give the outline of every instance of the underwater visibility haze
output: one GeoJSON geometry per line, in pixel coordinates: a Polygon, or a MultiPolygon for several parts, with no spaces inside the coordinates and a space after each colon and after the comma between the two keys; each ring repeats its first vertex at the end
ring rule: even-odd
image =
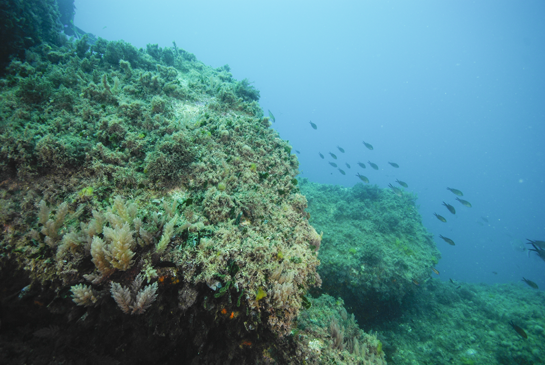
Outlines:
{"type": "Polygon", "coordinates": [[[409,190],[417,194],[424,225],[436,235],[452,236],[458,243],[454,249],[439,243],[444,254],[439,266],[446,274],[464,281],[490,283],[516,281],[522,276],[532,277],[545,288],[545,267],[541,261],[513,248],[529,248],[520,241],[545,238],[545,147],[542,142],[545,131],[544,85],[545,81],[545,26],[542,21],[545,5],[538,0],[519,3],[507,1],[450,2],[356,1],[280,1],[260,3],[246,1],[176,2],[76,1],[77,11],[75,22],[82,29],[108,39],[123,39],[138,47],[153,43],[168,47],[174,42],[214,68],[228,64],[237,79],[248,78],[261,94],[260,104],[275,115],[273,128],[297,150],[302,176],[312,181],[349,187],[360,181],[355,175],[361,173],[369,178],[370,183],[385,187],[397,178],[409,184],[409,190]],[[459,213],[444,224],[433,217],[433,212],[451,214],[440,207],[443,200],[459,205],[459,213]],[[459,187],[473,206],[470,210],[459,204],[445,187],[459,187]],[[362,170],[356,163],[370,161],[379,164],[380,171],[362,170]],[[346,177],[326,162],[336,162],[347,172],[346,177]],[[375,148],[370,152],[361,141],[369,141],[375,148]],[[387,161],[399,162],[400,169],[391,168],[387,161]],[[329,151],[339,156],[341,162],[331,160],[329,151]],[[309,120],[318,125],[317,131],[311,128],[309,120]],[[347,151],[339,153],[337,144],[347,151]]]}
{"type": "Polygon", "coordinates": [[[50,21],[58,15],[55,0],[31,0],[33,12],[11,0],[2,14],[13,37],[15,51],[1,74],[0,209],[3,228],[0,244],[0,363],[12,364],[47,359],[47,364],[68,363],[84,353],[88,363],[311,364],[543,364],[545,356],[545,82],[545,4],[541,1],[235,1],[74,1],[73,20],[50,21]]]}

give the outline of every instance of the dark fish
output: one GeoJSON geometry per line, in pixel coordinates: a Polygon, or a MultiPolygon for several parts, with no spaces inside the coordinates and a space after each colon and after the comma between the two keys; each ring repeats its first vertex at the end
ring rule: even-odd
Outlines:
{"type": "Polygon", "coordinates": [[[414,285],[419,286],[420,286],[419,282],[418,281],[413,279],[412,281],[414,285]]]}
{"type": "Polygon", "coordinates": [[[461,287],[461,286],[460,284],[457,288],[456,286],[456,289],[460,289],[461,287]]]}
{"type": "Polygon", "coordinates": [[[319,155],[323,160],[324,158],[324,157],[320,152],[319,155]]]}
{"type": "Polygon", "coordinates": [[[300,151],[296,150],[294,151],[298,154],[300,154],[300,151]]]}
{"type": "Polygon", "coordinates": [[[351,169],[351,168],[350,164],[346,163],[345,163],[347,167],[347,168],[351,169]]]}
{"type": "Polygon", "coordinates": [[[332,158],[337,159],[337,156],[334,154],[330,152],[328,153],[330,154],[332,158]]]}
{"type": "Polygon", "coordinates": [[[358,176],[363,182],[368,183],[369,183],[369,182],[368,178],[362,175],[359,174],[359,173],[355,176],[358,176]]]}
{"type": "Polygon", "coordinates": [[[345,150],[339,146],[337,146],[337,147],[341,153],[345,153],[345,150]]]}
{"type": "Polygon", "coordinates": [[[365,169],[366,167],[366,165],[364,163],[358,162],[358,164],[360,167],[365,169]]]}
{"type": "Polygon", "coordinates": [[[374,149],[372,145],[363,141],[363,143],[369,150],[373,150],[374,149]]]}
{"type": "Polygon", "coordinates": [[[431,268],[434,273],[438,275],[440,275],[439,271],[436,269],[432,267],[433,268],[431,268]]]}
{"type": "Polygon", "coordinates": [[[454,246],[455,244],[453,240],[449,238],[445,237],[441,235],[439,235],[440,237],[441,238],[446,242],[449,244],[454,246]]]}
{"type": "Polygon", "coordinates": [[[338,170],[339,170],[342,175],[346,175],[345,171],[343,171],[343,170],[339,168],[338,170]]]}
{"type": "Polygon", "coordinates": [[[491,272],[496,275],[499,274],[495,271],[491,272]]]}
{"type": "Polygon", "coordinates": [[[396,180],[397,183],[405,188],[408,188],[408,184],[404,182],[397,179],[396,180]]]}
{"type": "Polygon", "coordinates": [[[448,191],[449,190],[456,195],[461,196],[463,196],[463,193],[459,190],[447,187],[448,191]]]}
{"type": "Polygon", "coordinates": [[[543,249],[545,249],[545,241],[538,240],[534,240],[526,239],[530,242],[527,242],[527,244],[531,244],[535,246],[539,247],[543,249]]]}
{"type": "Polygon", "coordinates": [[[442,222],[446,223],[447,221],[444,217],[435,213],[434,214],[437,218],[438,219],[442,222]]]}
{"type": "Polygon", "coordinates": [[[510,321],[509,323],[518,334],[525,339],[529,338],[528,337],[528,336],[524,330],[520,327],[519,326],[514,324],[513,321],[510,321]]]}
{"type": "Polygon", "coordinates": [[[389,162],[388,163],[395,168],[399,168],[399,165],[397,163],[389,162]]]}
{"type": "Polygon", "coordinates": [[[457,285],[456,284],[450,277],[449,280],[453,285],[457,285]]]}
{"type": "Polygon", "coordinates": [[[330,162],[329,163],[330,165],[336,168],[338,167],[336,163],[330,162]]]}
{"type": "Polygon", "coordinates": [[[268,111],[269,115],[269,119],[271,119],[273,123],[275,122],[275,118],[271,111],[269,109],[268,111]]]}
{"type": "Polygon", "coordinates": [[[401,197],[403,193],[402,190],[396,187],[395,187],[391,184],[389,184],[389,187],[393,190],[395,194],[401,197]]]}
{"type": "Polygon", "coordinates": [[[457,200],[463,205],[467,207],[471,207],[470,208],[472,207],[471,203],[468,202],[468,201],[457,198],[455,199],[457,200]]]}
{"type": "Polygon", "coordinates": [[[489,222],[487,218],[483,216],[482,215],[481,219],[486,222],[488,223],[489,222]]]}
{"type": "Polygon", "coordinates": [[[310,121],[311,122],[309,122],[312,127],[312,128],[316,130],[317,129],[317,125],[310,121]]]}
{"type": "Polygon", "coordinates": [[[369,161],[368,162],[373,169],[378,170],[378,166],[375,164],[369,161]]]}
{"type": "Polygon", "coordinates": [[[456,213],[455,208],[451,205],[444,202],[443,201],[443,205],[453,214],[455,214],[456,213]]]}
{"type": "Polygon", "coordinates": [[[522,281],[523,281],[532,288],[534,289],[538,289],[538,285],[534,282],[530,280],[526,279],[523,277],[522,281]]]}
{"type": "Polygon", "coordinates": [[[541,259],[545,261],[545,249],[541,248],[537,248],[539,247],[533,244],[531,245],[535,248],[533,249],[529,249],[529,251],[533,251],[537,253],[537,254],[541,259]]]}

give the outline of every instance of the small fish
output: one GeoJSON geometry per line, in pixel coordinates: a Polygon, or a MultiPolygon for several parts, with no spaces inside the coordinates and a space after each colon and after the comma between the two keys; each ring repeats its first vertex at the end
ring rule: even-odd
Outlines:
{"type": "Polygon", "coordinates": [[[365,169],[366,167],[366,165],[364,163],[358,162],[358,164],[360,167],[365,169]]]}
{"type": "Polygon", "coordinates": [[[434,273],[438,275],[440,275],[439,271],[436,269],[432,267],[433,268],[431,268],[434,273]]]}
{"type": "Polygon", "coordinates": [[[461,287],[461,286],[460,284],[457,288],[456,286],[456,289],[460,289],[461,287]]]}
{"type": "Polygon", "coordinates": [[[271,111],[269,109],[268,112],[270,121],[271,119],[274,124],[275,122],[275,118],[271,111]]]}
{"type": "Polygon", "coordinates": [[[334,154],[330,152],[328,153],[330,154],[332,158],[337,159],[337,156],[334,154]]]}
{"type": "Polygon", "coordinates": [[[312,127],[312,128],[316,130],[317,129],[317,125],[314,123],[310,121],[311,122],[309,122],[312,127]]]}
{"type": "Polygon", "coordinates": [[[528,337],[528,336],[524,330],[520,327],[519,326],[514,324],[513,321],[509,321],[511,322],[508,322],[519,335],[525,339],[529,338],[528,337]]]}
{"type": "Polygon", "coordinates": [[[296,150],[294,151],[298,154],[300,154],[300,151],[296,150]]]}
{"type": "Polygon", "coordinates": [[[541,248],[544,249],[545,247],[545,241],[535,240],[526,239],[530,242],[527,242],[527,244],[531,244],[541,248]]]}
{"type": "Polygon", "coordinates": [[[388,163],[395,168],[399,168],[399,165],[397,163],[389,162],[388,163]]]}
{"type": "Polygon", "coordinates": [[[338,167],[336,163],[330,162],[329,163],[330,165],[336,168],[338,167]]]}
{"type": "Polygon", "coordinates": [[[378,166],[375,164],[369,161],[368,162],[369,164],[373,169],[378,170],[378,166]]]}
{"type": "Polygon", "coordinates": [[[418,281],[413,279],[412,281],[414,285],[419,286],[420,286],[419,282],[418,281]]]}
{"type": "Polygon", "coordinates": [[[438,219],[442,222],[446,223],[447,221],[444,217],[435,213],[434,214],[437,218],[438,219]]]}
{"type": "Polygon", "coordinates": [[[324,158],[323,153],[322,155],[319,151],[319,155],[323,160],[324,158]]]}
{"type": "Polygon", "coordinates": [[[396,187],[395,187],[391,184],[389,184],[389,187],[393,190],[395,194],[401,197],[403,194],[402,190],[396,187]]]}
{"type": "Polygon", "coordinates": [[[541,259],[545,261],[545,249],[541,248],[537,248],[539,247],[533,244],[531,245],[535,248],[531,249],[528,250],[530,251],[534,251],[541,259]]]}
{"type": "Polygon", "coordinates": [[[450,277],[449,280],[453,285],[457,285],[456,284],[450,277]]]}
{"type": "Polygon", "coordinates": [[[363,141],[363,143],[369,150],[373,150],[374,149],[372,145],[363,141]]]}
{"type": "Polygon", "coordinates": [[[345,150],[339,146],[337,146],[337,147],[341,153],[345,153],[345,150]]]}
{"type": "Polygon", "coordinates": [[[443,205],[453,214],[455,214],[456,213],[455,208],[451,205],[444,202],[443,201],[443,205]]]}
{"type": "Polygon", "coordinates": [[[459,190],[447,187],[447,190],[449,190],[456,195],[461,196],[463,196],[463,193],[459,190]]]}
{"type": "Polygon", "coordinates": [[[480,218],[487,223],[489,222],[487,218],[483,216],[480,218]]]}
{"type": "Polygon", "coordinates": [[[491,272],[495,275],[499,274],[495,271],[493,271],[491,272]]]}
{"type": "Polygon", "coordinates": [[[439,235],[444,241],[453,246],[455,245],[454,241],[452,239],[445,237],[441,235],[439,235]]]}
{"type": "Polygon", "coordinates": [[[408,188],[408,184],[404,182],[397,179],[396,180],[397,183],[405,188],[408,188]]]}
{"type": "Polygon", "coordinates": [[[350,164],[346,163],[345,163],[348,169],[352,169],[351,168],[350,164]]]}
{"type": "Polygon", "coordinates": [[[526,279],[523,277],[522,281],[523,281],[529,286],[534,289],[538,289],[538,285],[534,282],[530,280],[526,279]]]}
{"type": "Polygon", "coordinates": [[[462,199],[456,198],[456,200],[457,200],[463,205],[470,208],[472,207],[471,203],[470,203],[467,201],[462,199]]]}
{"type": "Polygon", "coordinates": [[[368,178],[362,175],[360,175],[359,172],[356,176],[360,178],[360,180],[361,180],[366,183],[370,183],[369,182],[368,178]]]}
{"type": "Polygon", "coordinates": [[[345,171],[341,170],[343,169],[338,168],[338,169],[342,175],[346,175],[345,171]]]}

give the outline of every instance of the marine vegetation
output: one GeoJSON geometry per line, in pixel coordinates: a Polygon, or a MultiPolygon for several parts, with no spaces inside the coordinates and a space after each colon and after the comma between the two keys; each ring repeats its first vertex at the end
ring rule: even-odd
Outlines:
{"type": "Polygon", "coordinates": [[[542,338],[545,328],[545,316],[542,309],[545,295],[542,291],[529,290],[516,283],[488,285],[465,283],[460,289],[437,278],[422,284],[416,295],[407,296],[404,302],[405,315],[374,325],[377,336],[384,344],[385,340],[396,349],[384,349],[388,364],[408,365],[413,364],[436,364],[441,365],[470,363],[498,365],[537,364],[542,363],[545,355],[545,348],[542,338]]]}
{"type": "Polygon", "coordinates": [[[225,65],[215,70],[202,64],[191,54],[179,48],[160,48],[155,44],[139,50],[124,41],[108,42],[100,38],[92,47],[84,39],[61,47],[47,43],[26,51],[24,59],[12,61],[0,83],[0,210],[0,222],[5,229],[0,233],[0,281],[3,292],[2,311],[17,313],[13,320],[31,323],[27,331],[41,331],[50,324],[57,328],[67,356],[93,353],[94,359],[113,358],[124,363],[136,360],[149,363],[188,362],[197,357],[202,364],[217,358],[231,359],[232,363],[259,362],[265,350],[276,346],[273,357],[282,362],[294,356],[286,345],[308,290],[321,282],[316,270],[321,237],[308,223],[307,202],[297,186],[298,162],[288,143],[280,139],[258,104],[259,93],[247,80],[235,81],[225,65]],[[40,322],[29,319],[39,306],[40,322]]]}
{"type": "Polygon", "coordinates": [[[305,179],[301,179],[299,186],[307,198],[311,224],[320,232],[324,232],[320,249],[320,265],[318,269],[323,281],[322,290],[331,295],[342,297],[349,308],[353,310],[359,322],[365,326],[377,320],[401,311],[401,304],[405,296],[419,289],[412,281],[423,283],[430,278],[430,267],[434,266],[441,256],[431,236],[422,225],[421,217],[414,204],[416,196],[411,193],[404,193],[400,198],[389,189],[382,189],[374,185],[357,184],[352,188],[312,183],[305,179]]]}

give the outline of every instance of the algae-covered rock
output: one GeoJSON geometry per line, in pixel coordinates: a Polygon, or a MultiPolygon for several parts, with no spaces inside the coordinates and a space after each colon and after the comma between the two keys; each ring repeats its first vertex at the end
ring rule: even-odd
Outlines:
{"type": "Polygon", "coordinates": [[[360,320],[370,321],[376,318],[380,319],[400,311],[400,304],[407,293],[420,290],[420,284],[429,279],[432,267],[436,264],[440,254],[430,235],[422,225],[420,216],[415,205],[416,196],[406,192],[400,197],[391,191],[359,183],[350,188],[312,183],[303,178],[299,185],[308,202],[308,211],[311,217],[310,222],[318,232],[323,232],[320,250],[320,263],[319,272],[323,281],[322,289],[329,294],[342,297],[360,320]]]}
{"type": "Polygon", "coordinates": [[[26,51],[26,59],[12,62],[0,84],[0,222],[4,228],[0,234],[2,315],[15,311],[14,326],[21,325],[38,308],[43,322],[32,322],[29,330],[64,346],[62,354],[67,361],[92,351],[97,363],[107,358],[148,363],[179,363],[182,359],[214,364],[220,359],[234,363],[255,363],[264,356],[281,363],[293,355],[288,348],[279,346],[293,340],[290,334],[308,289],[319,285],[317,249],[321,239],[307,221],[306,200],[293,182],[299,165],[288,144],[279,138],[257,103],[260,94],[246,81],[234,81],[226,67],[214,70],[197,61],[194,56],[178,48],[138,50],[127,43],[100,40],[91,47],[69,44],[65,46],[43,45],[26,51]],[[55,330],[42,330],[50,324],[55,330]]]}
{"type": "Polygon", "coordinates": [[[297,342],[302,352],[307,354],[308,363],[331,364],[355,364],[382,365],[386,364],[382,342],[374,335],[368,334],[359,328],[354,315],[348,313],[341,298],[336,299],[324,293],[316,299],[310,298],[309,302],[310,308],[302,311],[298,321],[298,326],[293,335],[299,338],[297,342]]]}
{"type": "Polygon", "coordinates": [[[381,323],[376,328],[391,346],[385,350],[389,363],[407,365],[416,363],[451,364],[506,364],[510,365],[523,364],[541,364],[545,355],[545,346],[543,342],[543,328],[545,324],[545,313],[543,309],[545,294],[541,291],[536,291],[520,283],[494,284],[496,285],[443,282],[437,279],[428,281],[417,295],[412,295],[405,303],[405,317],[381,323]],[[510,322],[521,328],[527,335],[526,340],[511,326],[510,322]]]}

